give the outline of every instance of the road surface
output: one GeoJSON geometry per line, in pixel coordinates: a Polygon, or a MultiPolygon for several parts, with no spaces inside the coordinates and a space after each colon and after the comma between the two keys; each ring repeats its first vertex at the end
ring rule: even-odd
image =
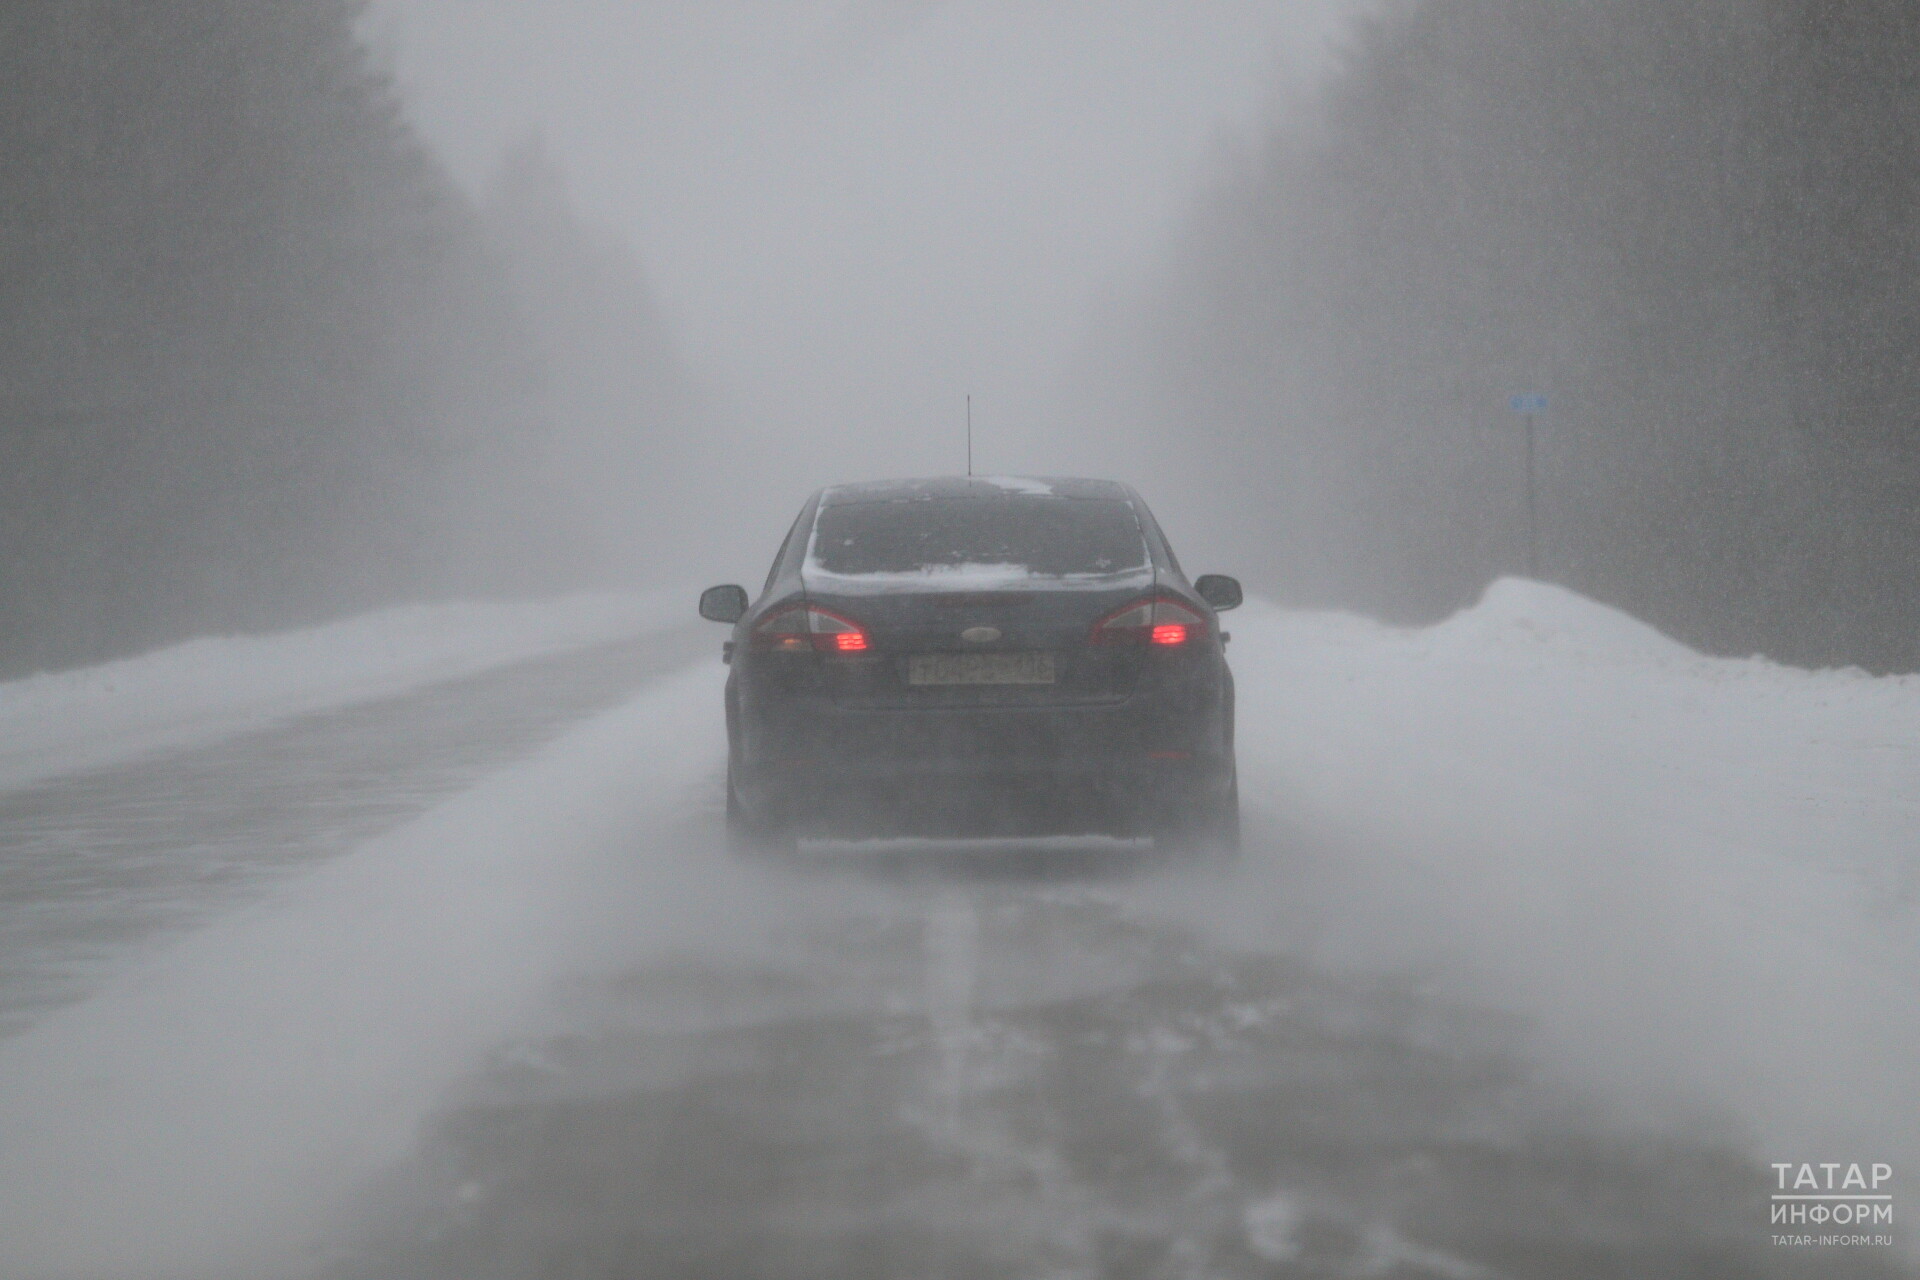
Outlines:
{"type": "MultiPolygon", "coordinates": [[[[1313,917],[1322,867],[1344,856],[1255,800],[1240,866],[1193,871],[1122,844],[807,846],[796,863],[740,863],[721,852],[717,672],[702,633],[593,647],[0,796],[0,1026],[49,1080],[86,1036],[92,999],[178,940],[205,933],[578,731],[612,739],[658,722],[679,781],[636,790],[578,908],[577,936],[482,1048],[431,1078],[431,1103],[388,1137],[390,1157],[334,1187],[318,1237],[231,1263],[211,1228],[171,1254],[64,1247],[58,1232],[23,1264],[53,1274],[313,1274],[336,1280],[592,1277],[597,1280],[1051,1277],[1878,1277],[1908,1274],[1892,1250],[1781,1248],[1766,1225],[1763,1157],[1713,1130],[1646,1127],[1596,1104],[1537,1060],[1527,1017],[1442,995],[1415,972],[1328,968],[1284,923],[1313,917]]],[[[313,1098],[269,1103],[238,1089],[235,1168],[187,1165],[179,1205],[246,1204],[274,1106],[327,1118],[324,1074],[313,1098]]],[[[128,1146],[133,1162],[165,1162],[219,1099],[128,1146]]],[[[211,1071],[261,1038],[240,1032],[178,1050],[184,1071],[211,1071]]],[[[168,1176],[139,1167],[98,1193],[109,1212],[168,1176]]],[[[378,1050],[405,1060],[426,1023],[381,1023],[378,1050]]],[[[1274,789],[1249,760],[1244,788],[1255,798],[1274,789]]],[[[25,1155],[0,1177],[33,1173],[25,1155]]]]}

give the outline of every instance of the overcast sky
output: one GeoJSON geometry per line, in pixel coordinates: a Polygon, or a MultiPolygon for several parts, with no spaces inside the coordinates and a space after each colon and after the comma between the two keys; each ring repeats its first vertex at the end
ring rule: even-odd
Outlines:
{"type": "Polygon", "coordinates": [[[503,147],[539,128],[569,174],[578,204],[593,221],[622,233],[645,264],[687,359],[731,417],[771,428],[768,456],[798,467],[808,482],[865,474],[958,470],[962,396],[973,394],[983,468],[1092,471],[1113,463],[1048,435],[1057,377],[1098,309],[1148,272],[1168,229],[1223,143],[1245,134],[1280,80],[1318,67],[1341,0],[549,0],[381,0],[370,27],[392,50],[415,120],[469,187],[482,181],[503,147]]]}

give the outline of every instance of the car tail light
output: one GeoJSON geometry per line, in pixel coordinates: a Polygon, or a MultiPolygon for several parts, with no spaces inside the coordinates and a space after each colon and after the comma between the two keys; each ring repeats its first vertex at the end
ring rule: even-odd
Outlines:
{"type": "Polygon", "coordinates": [[[1133,603],[1108,615],[1095,624],[1089,638],[1092,644],[1144,645],[1171,647],[1184,645],[1205,635],[1206,620],[1201,614],[1183,602],[1171,598],[1155,597],[1133,603]]]}
{"type": "Polygon", "coordinates": [[[869,638],[864,629],[852,620],[815,605],[797,604],[770,614],[755,626],[751,634],[751,648],[762,651],[786,651],[859,652],[869,649],[869,638]]]}

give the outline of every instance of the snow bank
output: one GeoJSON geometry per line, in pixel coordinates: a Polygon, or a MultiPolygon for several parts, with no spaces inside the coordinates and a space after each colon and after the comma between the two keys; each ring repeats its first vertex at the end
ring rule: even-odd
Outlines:
{"type": "Polygon", "coordinates": [[[668,613],[659,597],[628,594],[589,594],[548,600],[425,604],[393,608],[318,627],[272,635],[205,638],[103,665],[0,683],[0,787],[16,786],[61,773],[122,760],[159,748],[216,738],[296,714],[389,695],[420,685],[466,675],[519,659],[658,629],[668,613]]]}
{"type": "Polygon", "coordinates": [[[1481,601],[1428,631],[1437,648],[1463,658],[1478,651],[1507,658],[1531,649],[1564,660],[1649,663],[1657,665],[1689,664],[1702,660],[1699,654],[1630,615],[1555,586],[1514,578],[1501,578],[1488,587],[1481,601]]]}
{"type": "Polygon", "coordinates": [[[1702,657],[1619,612],[1550,586],[1506,580],[1476,606],[1433,628],[1399,631],[1346,616],[1287,613],[1257,605],[1234,619],[1244,791],[1257,828],[1285,833],[1286,847],[1248,869],[1267,889],[1241,888],[1241,925],[1271,934],[1277,913],[1285,939],[1327,961],[1421,972],[1440,989],[1530,1014],[1542,1056],[1627,1126],[1731,1125],[1758,1161],[1876,1160],[1920,1170],[1920,1010],[1912,996],[1920,968],[1920,680],[1702,657]]]}

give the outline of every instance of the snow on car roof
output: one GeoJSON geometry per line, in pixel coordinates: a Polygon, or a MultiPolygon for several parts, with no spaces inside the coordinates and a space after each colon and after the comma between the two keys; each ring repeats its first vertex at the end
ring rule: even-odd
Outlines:
{"type": "Polygon", "coordinates": [[[822,491],[821,503],[833,505],[924,499],[971,499],[988,500],[1013,496],[1037,496],[1076,499],[1129,500],[1133,495],[1126,486],[1107,480],[1061,477],[978,476],[974,477],[937,477],[859,482],[833,486],[822,491]]]}
{"type": "Polygon", "coordinates": [[[1129,565],[1105,572],[1040,573],[1027,564],[969,562],[957,564],[931,564],[907,570],[848,573],[832,571],[810,556],[803,569],[807,583],[839,590],[855,585],[865,588],[890,587],[934,588],[944,590],[1032,587],[1063,583],[1114,583],[1134,578],[1151,581],[1150,565],[1129,565]]]}

